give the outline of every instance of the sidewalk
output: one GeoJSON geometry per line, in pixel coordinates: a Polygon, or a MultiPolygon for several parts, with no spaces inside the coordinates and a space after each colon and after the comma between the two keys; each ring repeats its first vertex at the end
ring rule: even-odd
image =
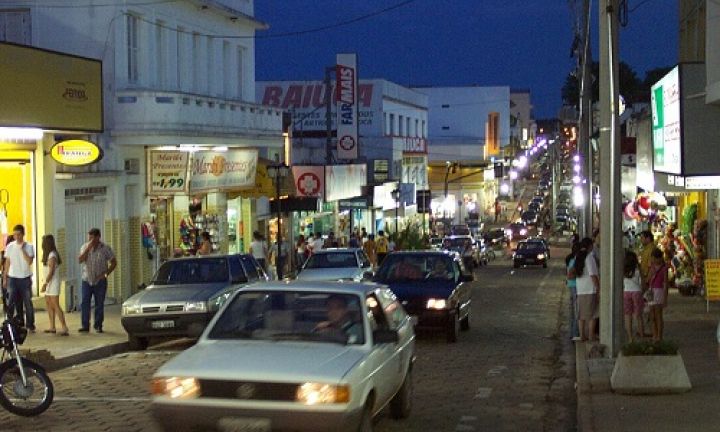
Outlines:
{"type": "MultiPolygon", "coordinates": [[[[70,335],[66,336],[45,333],[42,331],[49,328],[49,319],[46,310],[35,310],[35,318],[36,334],[28,333],[26,340],[20,348],[23,355],[39,363],[50,371],[109,356],[121,352],[127,351],[127,335],[120,322],[121,305],[105,306],[105,316],[103,326],[104,333],[100,334],[92,330],[88,333],[79,333],[80,323],[80,312],[65,313],[70,335]]],[[[57,332],[61,331],[60,323],[56,321],[57,332]]],[[[91,325],[93,314],[91,310],[91,325]]]]}
{"type": "Polygon", "coordinates": [[[636,396],[613,394],[610,389],[609,379],[614,363],[613,359],[586,359],[586,344],[576,344],[577,387],[578,399],[578,430],[582,432],[667,431],[699,431],[720,430],[720,370],[715,333],[720,313],[720,305],[710,303],[710,313],[706,313],[706,303],[702,297],[681,297],[676,290],[671,290],[665,317],[665,337],[678,343],[693,388],[688,393],[673,395],[636,396]]]}

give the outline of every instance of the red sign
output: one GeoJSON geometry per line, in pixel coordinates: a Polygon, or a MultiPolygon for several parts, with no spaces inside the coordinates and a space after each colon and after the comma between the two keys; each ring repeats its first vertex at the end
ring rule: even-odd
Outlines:
{"type": "Polygon", "coordinates": [[[315,197],[322,196],[324,191],[324,166],[293,166],[292,169],[296,187],[297,196],[315,197]]]}
{"type": "MultiPolygon", "coordinates": [[[[262,104],[277,107],[284,109],[292,108],[317,108],[325,105],[325,87],[322,83],[304,84],[289,84],[284,86],[276,85],[269,85],[264,88],[263,95],[262,104]]],[[[373,84],[359,84],[357,91],[357,101],[359,105],[365,108],[371,108],[373,92],[373,84]]]]}
{"type": "Polygon", "coordinates": [[[415,137],[405,137],[403,145],[403,153],[414,153],[427,154],[427,141],[425,138],[415,137]]]}

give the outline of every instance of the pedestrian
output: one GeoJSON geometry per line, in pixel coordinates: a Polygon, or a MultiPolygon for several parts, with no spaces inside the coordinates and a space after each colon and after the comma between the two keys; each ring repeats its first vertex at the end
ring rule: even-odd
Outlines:
{"type": "Polygon", "coordinates": [[[111,248],[101,241],[101,231],[97,228],[91,228],[88,233],[88,242],[82,246],[78,260],[82,265],[82,278],[81,327],[78,332],[89,333],[90,321],[91,298],[94,298],[95,307],[94,322],[93,328],[99,333],[103,333],[104,309],[104,303],[107,290],[107,279],[117,266],[117,260],[111,248]]]}
{"type": "MultiPolygon", "coordinates": [[[[15,311],[10,311],[8,310],[9,316],[15,316],[21,326],[24,326],[24,309],[22,301],[15,301],[15,311]]],[[[6,272],[5,267],[7,246],[14,241],[14,237],[11,235],[7,236],[5,248],[0,255],[0,271],[4,276],[6,272]]],[[[6,305],[10,305],[9,291],[9,287],[7,286],[7,282],[4,277],[0,281],[0,285],[2,285],[2,294],[6,305]]]]}
{"type": "Polygon", "coordinates": [[[324,248],[338,248],[339,246],[338,240],[337,240],[333,231],[330,231],[325,242],[324,248]]]}
{"type": "Polygon", "coordinates": [[[302,267],[306,259],[307,255],[307,244],[304,235],[300,234],[296,242],[295,248],[296,252],[296,271],[299,271],[302,267]]]}
{"type": "Polygon", "coordinates": [[[199,255],[210,255],[213,251],[211,239],[210,234],[206,231],[201,234],[202,241],[197,253],[199,255]]]}
{"type": "Polygon", "coordinates": [[[368,238],[368,234],[367,231],[365,227],[362,227],[361,230],[361,240],[363,244],[368,238]]]}
{"type": "Polygon", "coordinates": [[[363,245],[363,249],[369,260],[374,269],[377,265],[377,258],[375,238],[374,234],[369,234],[367,241],[363,245]]]}
{"type": "Polygon", "coordinates": [[[269,251],[269,255],[275,271],[275,275],[277,280],[282,280],[282,279],[286,273],[286,265],[290,247],[289,242],[285,241],[281,241],[280,246],[280,251],[278,254],[278,242],[276,241],[272,243],[269,251]]]}
{"type": "Polygon", "coordinates": [[[360,247],[361,243],[359,239],[359,233],[352,233],[349,240],[348,245],[349,248],[356,248],[360,247]]]}
{"type": "Polygon", "coordinates": [[[623,285],[624,289],[623,298],[624,321],[626,333],[629,342],[633,342],[635,334],[641,338],[644,334],[644,325],[642,317],[643,308],[644,308],[642,283],[638,266],[638,259],[636,254],[630,250],[625,252],[624,274],[623,285]],[[638,333],[633,333],[633,318],[634,316],[638,326],[638,333]]]}
{"type": "Polygon", "coordinates": [[[30,332],[35,333],[34,316],[34,310],[32,302],[32,267],[35,256],[35,251],[33,245],[24,240],[25,230],[23,225],[16,225],[13,229],[13,234],[14,242],[7,245],[5,252],[5,259],[3,277],[4,283],[8,288],[8,295],[9,301],[8,308],[9,318],[11,318],[18,302],[22,302],[25,310],[25,324],[30,332]]]}
{"type": "Polygon", "coordinates": [[[41,245],[42,251],[42,261],[44,269],[44,282],[41,288],[41,292],[45,294],[45,300],[49,318],[50,328],[43,331],[46,333],[56,333],[56,316],[62,327],[62,331],[58,335],[68,337],[69,333],[64,314],[59,304],[60,280],[58,268],[62,261],[57,250],[54,237],[50,234],[43,236],[41,245]]]}
{"type": "Polygon", "coordinates": [[[267,260],[268,262],[268,248],[263,236],[257,231],[253,231],[253,240],[250,245],[249,252],[253,256],[263,269],[268,274],[267,260]]]}
{"type": "Polygon", "coordinates": [[[494,222],[497,223],[501,214],[502,210],[501,203],[500,205],[499,199],[496,198],[494,203],[494,207],[495,217],[494,222]]]}
{"type": "Polygon", "coordinates": [[[578,324],[580,337],[581,341],[595,340],[595,336],[599,287],[600,282],[597,262],[595,260],[592,253],[593,247],[593,242],[591,238],[585,238],[580,242],[578,251],[576,255],[574,267],[576,279],[576,286],[578,309],[578,324]]]}
{"type": "Polygon", "coordinates": [[[663,317],[663,309],[667,306],[668,288],[668,267],[661,250],[655,249],[652,254],[652,262],[649,274],[649,286],[653,295],[650,305],[650,309],[653,320],[653,341],[658,342],[663,339],[664,324],[663,317]]]}
{"type": "Polygon", "coordinates": [[[579,244],[574,244],[570,254],[566,256],[565,262],[566,264],[566,285],[570,292],[570,299],[569,303],[570,313],[569,315],[570,319],[570,336],[573,341],[580,339],[578,329],[577,290],[575,268],[575,259],[579,248],[579,244]]]}
{"type": "Polygon", "coordinates": [[[379,230],[377,239],[375,242],[375,247],[377,258],[377,265],[381,266],[383,261],[387,255],[389,250],[389,242],[383,230],[379,230]]]}
{"type": "Polygon", "coordinates": [[[324,241],[320,232],[316,232],[313,241],[309,244],[311,253],[315,253],[323,249],[324,247],[324,241]]]}

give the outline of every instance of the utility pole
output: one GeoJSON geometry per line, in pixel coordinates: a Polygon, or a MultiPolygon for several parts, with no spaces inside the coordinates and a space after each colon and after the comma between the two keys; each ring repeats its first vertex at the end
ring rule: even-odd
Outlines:
{"type": "Polygon", "coordinates": [[[582,42],[580,92],[578,139],[577,143],[579,152],[582,156],[586,178],[586,184],[579,184],[583,189],[583,194],[586,198],[583,208],[580,235],[584,237],[590,237],[593,230],[593,202],[592,191],[593,169],[593,150],[590,138],[592,131],[592,104],[591,100],[592,90],[592,72],[591,68],[592,60],[589,41],[590,37],[590,0],[583,0],[582,27],[582,42]]]}
{"type": "Polygon", "coordinates": [[[325,94],[326,122],[326,158],[325,163],[329,166],[332,162],[332,87],[331,74],[335,71],[335,67],[325,67],[325,73],[324,84],[326,89],[325,94]]]}
{"type": "Polygon", "coordinates": [[[600,39],[600,121],[600,183],[601,189],[600,218],[603,222],[600,232],[600,342],[607,347],[606,355],[614,358],[618,353],[623,332],[622,312],[623,278],[622,272],[624,257],[621,236],[620,145],[618,121],[619,114],[618,39],[618,6],[619,0],[599,0],[600,39]]]}

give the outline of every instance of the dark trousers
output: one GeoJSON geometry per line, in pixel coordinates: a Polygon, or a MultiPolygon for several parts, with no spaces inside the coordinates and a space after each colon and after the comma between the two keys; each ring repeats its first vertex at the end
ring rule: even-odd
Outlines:
{"type": "Polygon", "coordinates": [[[32,284],[32,277],[22,278],[18,278],[8,277],[8,314],[11,318],[17,310],[18,316],[18,319],[22,320],[22,306],[24,306],[25,312],[25,326],[30,329],[35,329],[34,320],[34,309],[32,303],[32,294],[31,290],[32,284]],[[21,305],[18,311],[18,305],[21,305]]]}
{"type": "Polygon", "coordinates": [[[382,252],[378,252],[377,255],[377,263],[378,267],[381,265],[387,255],[387,253],[382,252]]]}
{"type": "Polygon", "coordinates": [[[97,329],[102,328],[104,317],[104,305],[107,289],[107,280],[103,278],[94,285],[90,285],[86,280],[82,282],[81,322],[82,329],[89,329],[90,325],[90,320],[91,298],[94,298],[95,305],[94,322],[94,328],[97,329]]]}

